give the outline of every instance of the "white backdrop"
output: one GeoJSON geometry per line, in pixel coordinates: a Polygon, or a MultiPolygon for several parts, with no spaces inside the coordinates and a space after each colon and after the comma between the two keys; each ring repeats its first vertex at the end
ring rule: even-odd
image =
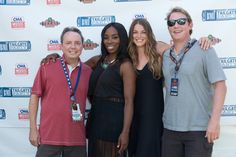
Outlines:
{"type": "Polygon", "coordinates": [[[234,46],[236,33],[235,29],[236,23],[236,0],[230,0],[219,1],[213,0],[196,1],[192,0],[79,0],[0,0],[0,100],[0,157],[31,157],[35,155],[36,148],[30,145],[28,141],[29,122],[28,119],[28,104],[31,86],[40,63],[40,60],[47,55],[54,52],[60,52],[59,37],[64,27],[69,26],[77,26],[82,31],[84,36],[87,41],[81,58],[84,61],[90,57],[100,53],[100,34],[104,25],[112,21],[116,21],[124,24],[128,31],[130,24],[134,18],[146,18],[151,24],[157,39],[169,43],[170,39],[166,25],[165,17],[170,8],[176,6],[180,6],[189,11],[192,16],[194,24],[193,33],[192,37],[198,38],[210,34],[221,38],[222,42],[215,47],[227,77],[227,81],[228,91],[222,116],[221,122],[222,126],[220,139],[215,144],[213,157],[236,157],[236,99],[234,94],[236,91],[234,81],[236,78],[236,58],[234,46]]]}

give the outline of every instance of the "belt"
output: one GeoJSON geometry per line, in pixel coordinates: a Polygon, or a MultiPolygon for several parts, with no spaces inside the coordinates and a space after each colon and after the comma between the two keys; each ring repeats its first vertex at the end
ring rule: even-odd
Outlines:
{"type": "Polygon", "coordinates": [[[124,99],[125,98],[113,97],[95,97],[95,99],[98,99],[112,102],[123,103],[125,102],[124,99]]]}

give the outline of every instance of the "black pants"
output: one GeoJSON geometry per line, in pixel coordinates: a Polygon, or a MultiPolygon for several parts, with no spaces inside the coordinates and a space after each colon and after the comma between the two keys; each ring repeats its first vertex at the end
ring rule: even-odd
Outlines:
{"type": "Polygon", "coordinates": [[[162,157],[211,157],[212,153],[213,145],[213,143],[208,143],[207,138],[205,138],[205,131],[193,131],[181,132],[164,129],[162,140],[162,157]]]}
{"type": "Polygon", "coordinates": [[[44,144],[39,146],[36,155],[36,157],[86,157],[86,146],[64,146],[48,145],[44,145],[44,144]]]}

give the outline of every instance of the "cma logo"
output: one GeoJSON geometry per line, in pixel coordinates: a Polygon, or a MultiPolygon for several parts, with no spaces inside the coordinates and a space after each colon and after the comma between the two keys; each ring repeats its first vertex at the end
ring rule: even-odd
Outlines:
{"type": "Polygon", "coordinates": [[[135,16],[134,14],[134,19],[146,19],[146,18],[145,14],[136,14],[135,16]]]}
{"type": "Polygon", "coordinates": [[[18,115],[18,119],[21,120],[28,120],[29,118],[29,113],[28,109],[19,109],[18,115]]]}
{"type": "Polygon", "coordinates": [[[28,64],[20,63],[18,64],[16,64],[15,69],[15,74],[18,75],[28,75],[29,71],[29,69],[27,65],[28,64]]]}
{"type": "Polygon", "coordinates": [[[25,28],[25,22],[23,17],[12,17],[11,22],[11,28],[16,29],[20,29],[25,28]]]}
{"type": "Polygon", "coordinates": [[[49,40],[49,44],[60,44],[58,40],[49,40]]]}
{"type": "Polygon", "coordinates": [[[26,64],[18,64],[17,63],[16,68],[27,68],[26,64]]]}
{"type": "Polygon", "coordinates": [[[50,51],[57,51],[61,50],[61,45],[59,41],[60,40],[54,39],[50,39],[49,41],[48,39],[47,50],[50,51]]]}
{"type": "Polygon", "coordinates": [[[29,113],[28,109],[19,109],[19,112],[23,114],[28,114],[29,113]]]}
{"type": "Polygon", "coordinates": [[[12,20],[14,22],[20,22],[24,21],[23,17],[13,17],[12,20]]]}

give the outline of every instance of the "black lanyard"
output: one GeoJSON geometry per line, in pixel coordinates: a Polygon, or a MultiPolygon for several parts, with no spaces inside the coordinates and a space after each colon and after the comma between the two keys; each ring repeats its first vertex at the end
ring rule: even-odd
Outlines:
{"type": "Polygon", "coordinates": [[[175,64],[175,78],[177,73],[178,72],[182,62],[185,55],[189,50],[196,42],[197,41],[195,38],[192,42],[188,42],[188,44],[185,49],[184,52],[184,53],[179,60],[176,60],[173,56],[172,54],[173,50],[174,47],[173,46],[170,50],[170,58],[175,64]]]}
{"type": "Polygon", "coordinates": [[[60,57],[61,64],[63,68],[64,73],[69,87],[70,89],[70,98],[72,102],[76,102],[75,93],[77,89],[79,83],[80,77],[82,66],[82,64],[80,64],[77,76],[76,83],[74,90],[72,89],[72,85],[70,80],[68,72],[67,72],[65,63],[62,57],[60,57]]]}

